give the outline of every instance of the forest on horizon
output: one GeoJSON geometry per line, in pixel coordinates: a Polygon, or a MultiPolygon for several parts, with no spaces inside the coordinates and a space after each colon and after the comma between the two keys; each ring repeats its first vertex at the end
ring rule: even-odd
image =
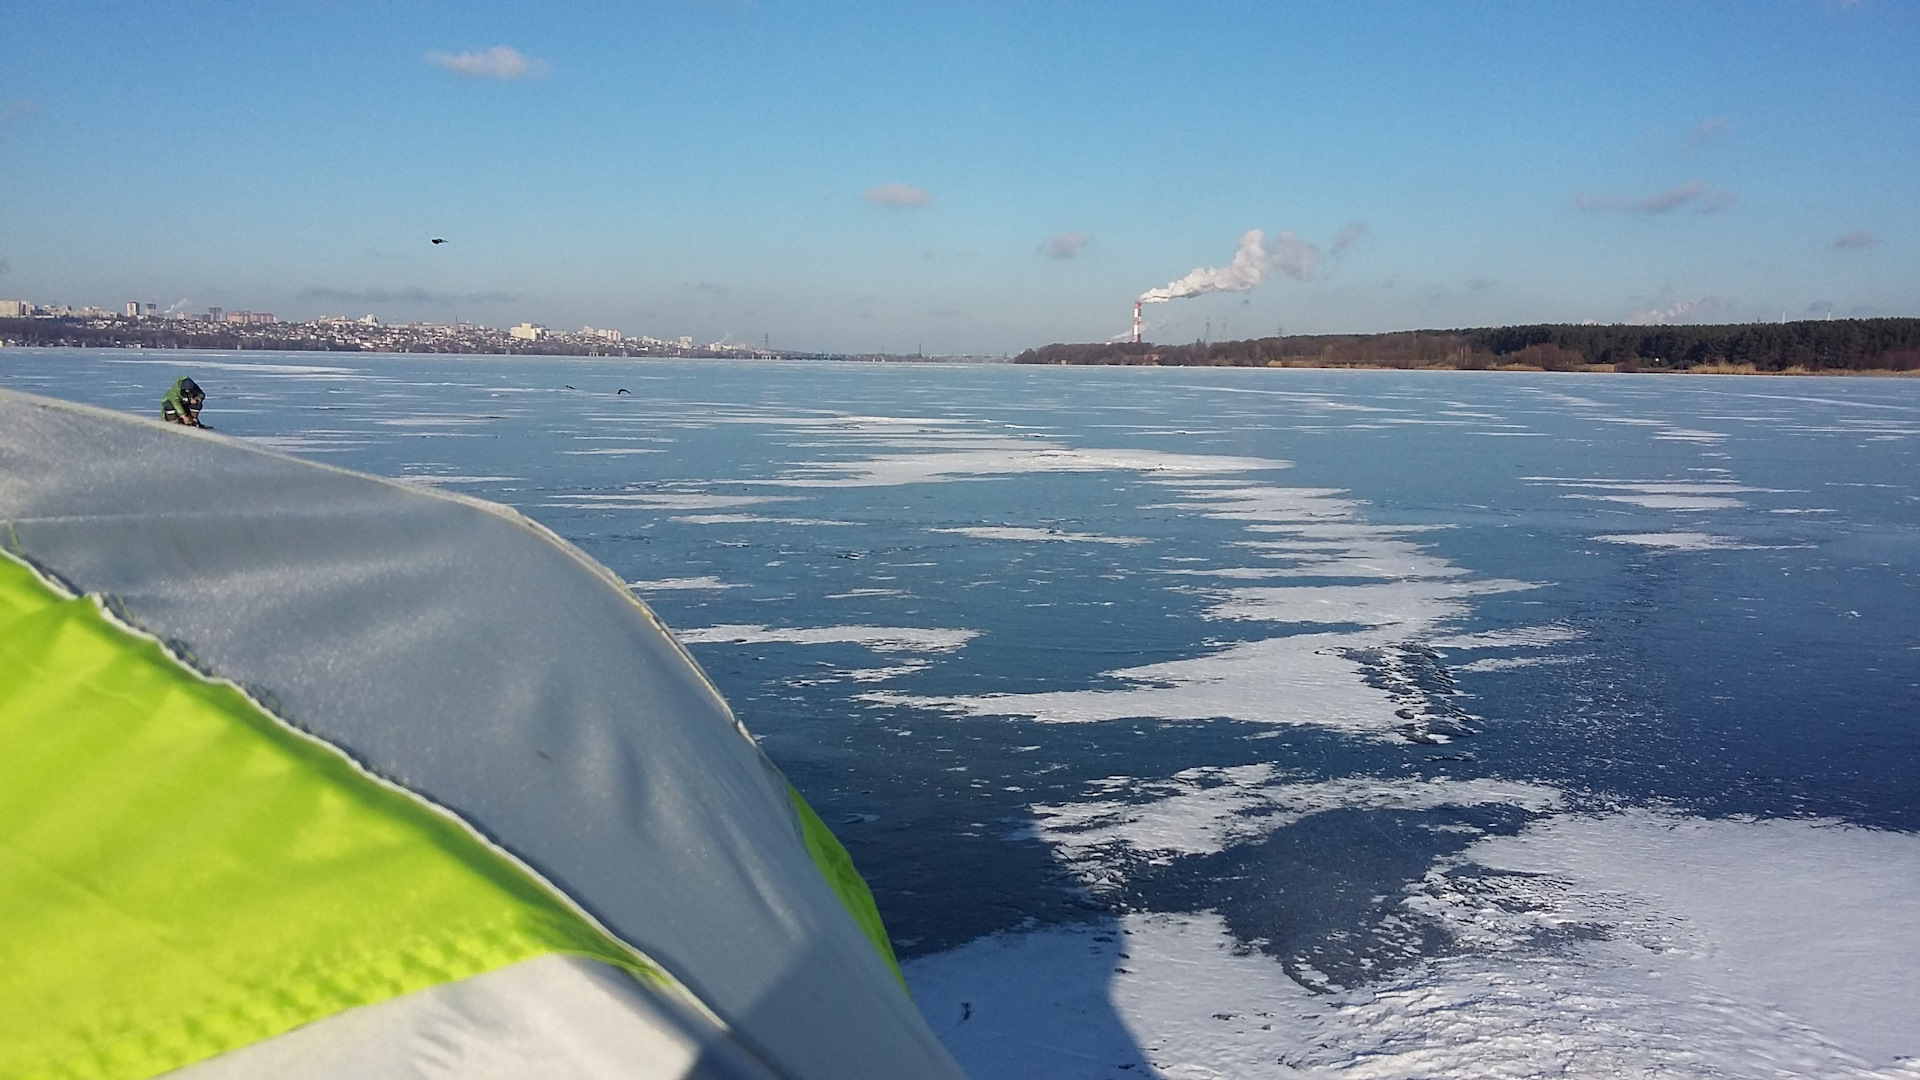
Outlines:
{"type": "Polygon", "coordinates": [[[1755,324],[1694,325],[1550,324],[1339,335],[1291,335],[1245,340],[1177,345],[1142,343],[1053,344],[1021,352],[1014,363],[1169,366],[1361,367],[1407,369],[1594,371],[1822,372],[1920,372],[1920,318],[1875,318],[1755,324]]]}

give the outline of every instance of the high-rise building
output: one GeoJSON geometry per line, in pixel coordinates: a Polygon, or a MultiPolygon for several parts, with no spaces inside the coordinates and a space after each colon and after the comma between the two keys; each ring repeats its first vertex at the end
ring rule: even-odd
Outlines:
{"type": "Polygon", "coordinates": [[[135,301],[128,301],[124,306],[125,317],[136,318],[140,317],[141,311],[141,306],[139,302],[135,301]]]}
{"type": "Polygon", "coordinates": [[[34,305],[30,302],[22,300],[0,300],[0,317],[21,318],[31,316],[34,310],[34,305]]]}
{"type": "Polygon", "coordinates": [[[207,308],[207,320],[211,322],[222,322],[224,314],[224,308],[217,306],[207,308]]]}

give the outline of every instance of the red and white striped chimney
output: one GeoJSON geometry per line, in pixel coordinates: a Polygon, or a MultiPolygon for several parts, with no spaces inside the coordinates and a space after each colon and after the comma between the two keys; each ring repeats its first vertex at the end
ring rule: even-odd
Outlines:
{"type": "Polygon", "coordinates": [[[1134,308],[1132,332],[1132,343],[1139,343],[1141,339],[1141,301],[1136,301],[1134,308]]]}

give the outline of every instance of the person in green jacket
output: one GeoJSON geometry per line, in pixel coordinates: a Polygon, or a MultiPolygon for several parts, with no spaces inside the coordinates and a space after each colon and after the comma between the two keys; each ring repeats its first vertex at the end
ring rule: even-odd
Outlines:
{"type": "Polygon", "coordinates": [[[199,415],[205,397],[204,393],[191,378],[183,377],[176,380],[161,402],[161,413],[163,420],[188,426],[201,427],[199,415]]]}

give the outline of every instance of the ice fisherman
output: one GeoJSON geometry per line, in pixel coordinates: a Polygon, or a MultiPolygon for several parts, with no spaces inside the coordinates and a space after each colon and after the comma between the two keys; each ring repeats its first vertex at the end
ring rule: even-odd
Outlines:
{"type": "Polygon", "coordinates": [[[202,427],[199,416],[205,397],[204,391],[190,378],[182,377],[177,379],[161,401],[161,413],[163,420],[188,426],[202,427]]]}

